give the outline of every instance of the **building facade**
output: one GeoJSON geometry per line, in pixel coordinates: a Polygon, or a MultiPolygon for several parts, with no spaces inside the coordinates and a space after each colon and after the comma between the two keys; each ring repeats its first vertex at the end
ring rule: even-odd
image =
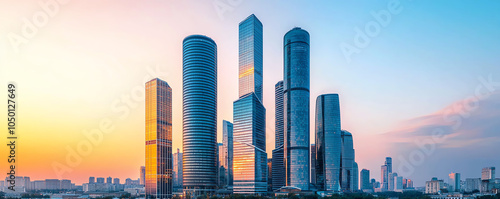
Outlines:
{"type": "Polygon", "coordinates": [[[373,186],[370,181],[370,171],[366,169],[362,169],[360,173],[361,179],[361,190],[373,190],[373,186]]]}
{"type": "Polygon", "coordinates": [[[183,186],[185,195],[195,196],[214,193],[217,186],[217,80],[217,48],[216,44],[211,38],[200,35],[192,35],[187,37],[183,41],[183,148],[183,186]]]}
{"type": "Polygon", "coordinates": [[[284,106],[283,95],[283,81],[279,81],[279,82],[275,84],[275,148],[272,152],[273,161],[272,176],[272,182],[273,190],[277,190],[286,185],[286,180],[285,182],[286,174],[284,162],[284,149],[283,151],[284,143],[284,109],[283,104],[284,106]]]}
{"type": "Polygon", "coordinates": [[[449,191],[456,192],[460,192],[461,190],[461,177],[460,173],[450,173],[449,176],[449,183],[451,190],[449,191]]]}
{"type": "Polygon", "coordinates": [[[146,129],[146,150],[145,160],[146,164],[145,173],[145,187],[146,197],[159,198],[172,198],[172,122],[172,90],[168,83],[162,80],[156,78],[146,83],[146,119],[145,123],[146,129]]]}
{"type": "Polygon", "coordinates": [[[227,183],[227,189],[232,190],[233,184],[233,125],[230,121],[223,120],[223,136],[224,156],[225,179],[227,183]]]}
{"type": "Polygon", "coordinates": [[[173,187],[176,189],[182,189],[183,181],[183,163],[182,158],[183,160],[183,155],[177,147],[177,151],[173,156],[173,187]]]}
{"type": "Polygon", "coordinates": [[[341,174],[340,172],[341,187],[342,191],[348,191],[346,192],[353,191],[354,189],[355,182],[354,177],[356,172],[354,171],[355,159],[355,154],[353,144],[353,138],[351,133],[347,131],[343,130],[341,132],[341,148],[341,174]]]}
{"type": "Polygon", "coordinates": [[[284,126],[284,131],[285,135],[284,142],[284,153],[286,173],[286,185],[304,190],[309,190],[310,172],[310,150],[310,122],[309,118],[310,98],[310,93],[309,89],[310,85],[310,37],[308,32],[300,28],[296,27],[285,34],[284,39],[284,126]]]}
{"type": "Polygon", "coordinates": [[[311,184],[315,184],[316,182],[316,146],[315,144],[311,144],[311,149],[310,147],[311,155],[311,169],[310,167],[311,184]]]}
{"type": "Polygon", "coordinates": [[[265,125],[265,109],[262,102],[263,98],[262,86],[263,78],[263,31],[262,24],[253,13],[239,24],[239,99],[233,102],[233,120],[234,124],[233,133],[233,189],[234,193],[243,194],[265,194],[267,191],[267,162],[265,125]]]}
{"type": "MultiPolygon", "coordinates": [[[[316,136],[315,140],[316,150],[316,185],[319,191],[341,191],[342,169],[341,164],[343,147],[341,126],[339,97],[338,94],[325,94],[317,97],[316,104],[315,134],[316,136]]],[[[352,161],[351,163],[351,168],[352,170],[352,161]]]]}

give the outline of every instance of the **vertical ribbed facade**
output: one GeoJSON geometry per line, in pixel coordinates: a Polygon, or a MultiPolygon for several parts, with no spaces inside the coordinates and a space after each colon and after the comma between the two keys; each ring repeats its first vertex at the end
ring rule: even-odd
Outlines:
{"type": "Polygon", "coordinates": [[[224,156],[225,160],[224,162],[224,166],[226,170],[225,173],[225,177],[227,184],[227,188],[231,190],[232,190],[233,182],[233,125],[230,121],[223,120],[223,136],[224,156]]]}
{"type": "Polygon", "coordinates": [[[354,187],[354,157],[353,140],[352,135],[350,132],[342,130],[341,138],[342,142],[341,166],[341,187],[343,191],[352,191],[354,187]]]}
{"type": "Polygon", "coordinates": [[[340,191],[341,171],[341,158],[342,150],[340,109],[339,98],[338,94],[325,94],[317,97],[316,104],[315,134],[316,136],[315,140],[316,148],[316,185],[318,190],[327,191],[340,191]]]}
{"type": "Polygon", "coordinates": [[[284,162],[284,152],[283,148],[284,142],[284,109],[283,102],[284,104],[283,97],[283,81],[279,81],[275,86],[275,148],[272,152],[273,159],[272,176],[272,181],[273,191],[287,185],[285,180],[286,176],[286,172],[284,162]]]}
{"type": "Polygon", "coordinates": [[[309,153],[310,141],[310,125],[309,121],[310,95],[309,91],[310,81],[310,49],[309,44],[310,40],[308,32],[300,28],[294,28],[285,34],[284,39],[284,119],[284,153],[286,173],[286,185],[299,188],[302,190],[309,190],[310,172],[309,168],[310,164],[309,153]]]}
{"type": "Polygon", "coordinates": [[[243,194],[265,194],[267,191],[267,162],[265,124],[265,109],[262,102],[263,62],[263,31],[262,24],[253,13],[239,24],[239,99],[233,102],[233,120],[234,124],[233,135],[233,189],[234,193],[243,194]]]}
{"type": "Polygon", "coordinates": [[[217,47],[215,42],[208,37],[200,35],[192,35],[185,38],[183,42],[183,148],[183,180],[184,194],[191,195],[211,194],[215,192],[217,185],[217,79],[217,47]]]}
{"type": "Polygon", "coordinates": [[[172,88],[164,81],[157,78],[146,82],[146,118],[145,116],[146,138],[145,144],[146,148],[145,161],[145,186],[146,198],[172,198],[172,191],[173,187],[172,178],[172,109],[172,88]]]}

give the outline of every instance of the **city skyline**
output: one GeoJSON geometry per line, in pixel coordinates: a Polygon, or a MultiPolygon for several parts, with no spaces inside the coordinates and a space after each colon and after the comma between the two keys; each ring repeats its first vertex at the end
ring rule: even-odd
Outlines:
{"type": "MultiPolygon", "coordinates": [[[[126,38],[141,37],[142,31],[151,29],[138,24],[153,18],[152,24],[165,24],[159,22],[162,9],[173,9],[163,4],[150,4],[136,11],[140,13],[153,12],[143,18],[127,17],[127,13],[116,11],[116,18],[104,12],[111,8],[105,3],[90,3],[97,8],[96,15],[108,19],[94,23],[99,32],[90,31],[96,40],[89,43],[90,38],[77,33],[80,29],[88,29],[91,18],[82,18],[70,12],[80,13],[85,10],[74,5],[90,5],[83,2],[64,5],[56,17],[52,18],[48,25],[40,29],[29,43],[20,47],[20,54],[14,53],[8,39],[2,41],[5,47],[1,52],[8,55],[2,62],[1,76],[3,81],[13,78],[25,89],[20,90],[24,106],[20,113],[25,136],[20,162],[20,175],[38,178],[74,178],[76,182],[84,182],[93,172],[98,176],[118,176],[122,178],[138,176],[137,168],[142,165],[144,149],[134,152],[126,148],[143,148],[143,128],[144,102],[131,100],[134,106],[123,106],[122,95],[135,96],[135,87],[156,76],[163,78],[177,91],[173,98],[173,148],[181,148],[182,127],[180,105],[183,101],[180,97],[182,88],[177,77],[181,74],[181,39],[193,33],[205,34],[213,38],[221,49],[219,56],[221,73],[219,83],[230,82],[217,89],[223,94],[219,97],[217,125],[224,119],[232,118],[231,102],[237,98],[236,75],[237,23],[252,13],[256,13],[267,28],[264,34],[264,89],[263,96],[267,119],[266,148],[269,157],[274,146],[274,114],[273,85],[281,79],[282,55],[281,47],[283,34],[295,26],[299,26],[309,31],[313,38],[311,49],[311,77],[317,78],[311,82],[311,102],[321,93],[339,92],[348,111],[343,111],[343,125],[355,134],[356,154],[361,168],[368,168],[377,179],[382,157],[393,156],[396,165],[400,154],[410,154],[415,148],[405,147],[404,153],[398,154],[390,149],[384,150],[383,146],[391,147],[401,142],[387,138],[386,132],[410,132],[406,126],[422,131],[418,119],[444,115],[445,108],[474,94],[475,86],[482,85],[481,76],[489,82],[489,74],[496,83],[498,70],[494,68],[496,59],[491,58],[499,41],[490,35],[498,35],[498,30],[485,27],[487,35],[484,40],[465,40],[469,49],[478,49],[468,54],[461,50],[445,51],[453,43],[461,47],[459,38],[450,37],[434,50],[443,57],[438,58],[421,52],[434,42],[454,32],[437,29],[437,33],[426,32],[427,39],[410,33],[409,41],[424,41],[410,52],[423,54],[420,62],[407,56],[392,61],[388,66],[381,67],[388,60],[373,58],[380,55],[372,51],[380,49],[389,57],[399,55],[401,45],[380,44],[401,41],[393,39],[399,34],[407,33],[406,28],[428,27],[419,22],[406,27],[403,22],[413,22],[408,17],[423,16],[430,20],[438,8],[445,7],[440,2],[431,8],[431,14],[427,15],[417,12],[428,4],[400,1],[404,8],[401,14],[393,16],[391,24],[382,30],[379,37],[373,37],[370,45],[352,57],[352,64],[347,64],[337,45],[342,42],[350,42],[355,35],[353,28],[372,21],[371,10],[378,11],[387,7],[386,3],[372,2],[368,6],[353,10],[362,17],[338,17],[342,15],[351,16],[345,13],[331,15],[333,20],[319,20],[321,14],[327,15],[336,6],[347,6],[351,3],[326,3],[323,10],[317,5],[286,5],[295,11],[301,6],[309,9],[318,8],[319,14],[311,17],[286,15],[277,19],[271,17],[270,7],[277,3],[271,3],[260,10],[253,6],[262,4],[249,2],[235,8],[221,19],[209,3],[206,9],[187,3],[176,3],[181,8],[192,7],[194,11],[187,14],[195,19],[191,25],[186,20],[176,23],[169,19],[180,14],[166,15],[167,24],[179,24],[186,29],[161,28],[147,33],[149,40],[134,40],[129,43],[121,41],[126,38]],[[81,163],[59,177],[53,166],[56,162],[64,165],[68,150],[87,138],[82,132],[88,132],[97,127],[102,119],[110,116],[114,129],[112,133],[106,134],[90,155],[83,157],[81,163]],[[123,168],[113,168],[113,162],[124,158],[122,153],[130,156],[131,165],[123,168]],[[68,44],[53,40],[60,34],[75,42],[69,49],[79,53],[64,52],[68,44]],[[120,21],[132,21],[132,27],[121,23],[115,28],[106,28],[106,24],[115,20],[120,21]],[[65,90],[80,90],[82,93],[68,92],[63,95],[50,89],[58,86],[65,90]],[[127,107],[128,112],[110,109],[116,100],[119,108],[127,107]],[[62,85],[62,80],[74,80],[73,87],[62,85]],[[53,146],[40,145],[39,140],[51,142],[53,146]],[[372,149],[367,146],[370,140],[379,147],[372,149]],[[177,36],[168,37],[162,36],[172,30],[177,36]],[[95,47],[93,42],[103,43],[102,50],[95,47]],[[68,25],[69,19],[76,21],[78,26],[68,25]],[[102,89],[102,85],[109,85],[111,89],[102,89]],[[479,64],[470,64],[481,57],[479,64]],[[415,100],[421,96],[426,103],[415,100]],[[218,27],[211,29],[205,22],[218,27]],[[69,27],[67,32],[60,29],[65,26],[69,27]],[[48,110],[49,105],[60,108],[48,110]],[[32,99],[41,99],[40,105],[32,99]],[[45,68],[57,72],[44,72],[45,68]],[[41,162],[39,167],[29,166],[41,162]],[[96,82],[85,81],[92,77],[96,82]],[[195,15],[195,10],[205,14],[195,15]],[[329,37],[335,38],[331,40],[321,40],[329,37]],[[47,51],[37,55],[43,48],[47,51]],[[44,118],[53,118],[58,123],[44,118]],[[54,96],[62,97],[58,101],[54,96]],[[6,76],[8,71],[13,76],[6,76]],[[389,76],[382,75],[387,71],[389,76]],[[438,94],[444,90],[446,94],[438,94]]],[[[469,122],[489,113],[498,116],[497,109],[486,110],[499,95],[492,95],[470,118],[464,118],[463,129],[458,135],[459,140],[450,137],[447,147],[436,146],[441,151],[426,157],[425,165],[436,162],[442,157],[453,152],[474,126],[482,126],[483,122],[469,122]]],[[[426,174],[416,182],[421,185],[431,176],[459,172],[465,178],[474,175],[477,168],[499,164],[491,153],[480,159],[472,155],[475,149],[469,144],[461,148],[473,151],[465,154],[477,161],[477,165],[457,164],[462,166],[443,165],[434,172],[422,169],[420,164],[414,172],[426,174]]],[[[466,15],[463,23],[472,29],[475,16],[487,16],[491,9],[481,3],[467,7],[474,11],[483,10],[484,14],[466,15]]],[[[489,121],[484,133],[477,133],[476,143],[490,137],[484,144],[484,148],[490,148],[499,142],[488,129],[493,127],[489,121]]],[[[24,10],[18,14],[9,11],[1,12],[13,18],[31,17],[40,8],[26,9],[12,2],[14,8],[24,10]]],[[[13,20],[12,24],[1,22],[8,28],[0,33],[7,35],[11,32],[18,34],[23,20],[13,20]]],[[[453,10],[442,15],[436,23],[429,22],[428,30],[434,28],[457,15],[453,10]]],[[[446,27],[455,31],[474,36],[477,32],[468,32],[452,23],[446,27]]],[[[129,8],[136,4],[129,2],[119,6],[129,8]]],[[[219,143],[222,134],[219,126],[217,135],[219,143]]],[[[495,19],[482,19],[493,24],[495,19]]],[[[459,8],[467,3],[459,3],[455,7],[459,8]]],[[[433,122],[438,126],[449,125],[433,122]]]]}

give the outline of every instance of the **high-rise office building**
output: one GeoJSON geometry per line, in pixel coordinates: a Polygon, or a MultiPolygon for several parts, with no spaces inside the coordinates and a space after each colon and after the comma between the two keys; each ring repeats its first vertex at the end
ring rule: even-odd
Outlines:
{"type": "MultiPolygon", "coordinates": [[[[315,140],[316,150],[316,185],[318,190],[327,191],[341,191],[341,183],[342,177],[341,173],[342,169],[341,165],[343,144],[342,139],[341,123],[339,98],[338,94],[325,94],[317,97],[316,102],[316,113],[315,126],[316,136],[315,140]]],[[[352,168],[352,161],[351,163],[351,170],[352,168]]]]}
{"type": "Polygon", "coordinates": [[[177,152],[173,154],[173,187],[178,189],[182,189],[182,185],[183,178],[182,176],[183,174],[182,169],[183,171],[183,166],[182,162],[183,154],[181,153],[180,152],[179,148],[177,148],[177,152]]]}
{"type": "Polygon", "coordinates": [[[112,178],[110,177],[109,176],[106,180],[107,185],[108,184],[112,184],[112,178]]]}
{"type": "Polygon", "coordinates": [[[272,176],[272,182],[273,190],[276,190],[286,185],[285,179],[286,175],[284,161],[284,149],[283,151],[284,143],[284,111],[283,102],[284,104],[283,97],[283,81],[279,81],[279,82],[275,84],[275,148],[272,152],[273,161],[272,176]]]}
{"type": "Polygon", "coordinates": [[[211,38],[200,35],[192,35],[187,37],[183,41],[183,148],[183,180],[184,194],[194,196],[214,193],[217,186],[217,80],[217,48],[216,44],[211,38]]]}
{"type": "Polygon", "coordinates": [[[119,185],[120,183],[120,179],[118,178],[114,178],[113,181],[114,186],[115,185],[119,185]]]}
{"type": "Polygon", "coordinates": [[[464,191],[467,192],[480,191],[481,187],[481,178],[466,178],[465,182],[464,191]]]}
{"type": "Polygon", "coordinates": [[[105,181],[106,180],[102,177],[99,177],[96,179],[97,183],[102,183],[102,185],[105,181]]]}
{"type": "Polygon", "coordinates": [[[341,183],[341,187],[343,191],[352,191],[354,188],[354,177],[355,171],[354,173],[355,156],[353,144],[353,138],[351,133],[347,131],[342,130],[341,137],[342,145],[341,162],[341,171],[340,175],[341,183]]]}
{"type": "Polygon", "coordinates": [[[95,177],[89,177],[89,184],[91,184],[95,183],[95,177]]]}
{"type": "Polygon", "coordinates": [[[311,184],[316,184],[316,171],[315,173],[316,167],[316,148],[315,144],[311,144],[311,149],[310,147],[311,155],[311,164],[310,168],[311,172],[310,174],[311,178],[311,184]]]}
{"type": "Polygon", "coordinates": [[[224,167],[225,163],[224,152],[224,147],[223,143],[218,143],[218,148],[217,153],[218,159],[218,188],[221,189],[226,186],[225,173],[226,168],[224,167]]]}
{"type": "Polygon", "coordinates": [[[222,142],[223,140],[224,157],[225,179],[227,183],[226,182],[228,190],[232,190],[233,182],[233,125],[230,121],[223,120],[223,135],[222,142]]]}
{"type": "MultiPolygon", "coordinates": [[[[145,172],[146,174],[145,170],[145,166],[141,166],[140,169],[140,185],[145,185],[145,172]]],[[[109,182],[110,184],[112,180],[110,176],[109,178],[109,182]]]]}
{"type": "Polygon", "coordinates": [[[309,89],[310,85],[310,37],[308,32],[300,28],[296,27],[286,33],[284,37],[284,81],[283,85],[284,93],[284,153],[286,173],[286,185],[298,188],[302,190],[309,190],[310,176],[310,128],[310,116],[309,112],[310,104],[310,93],[309,89]]]}
{"type": "Polygon", "coordinates": [[[451,187],[451,191],[454,192],[460,192],[461,190],[461,182],[460,173],[450,173],[449,176],[449,184],[451,187]]]}
{"type": "Polygon", "coordinates": [[[269,158],[267,161],[267,171],[268,177],[267,181],[268,185],[268,191],[272,191],[272,175],[270,175],[272,172],[272,158],[269,158]]]}
{"type": "Polygon", "coordinates": [[[370,181],[370,171],[366,169],[363,169],[360,174],[361,178],[361,190],[373,190],[373,186],[370,181]]]}
{"type": "Polygon", "coordinates": [[[357,162],[354,162],[353,165],[353,183],[351,191],[355,191],[359,190],[359,173],[358,166],[357,162]]]}
{"type": "Polygon", "coordinates": [[[146,112],[145,122],[146,132],[146,150],[145,160],[146,164],[145,169],[145,189],[146,197],[165,198],[171,198],[173,186],[172,181],[172,90],[168,83],[162,80],[156,78],[146,82],[146,112]]]}
{"type": "Polygon", "coordinates": [[[381,189],[382,191],[386,191],[389,190],[389,174],[392,173],[392,158],[390,157],[386,157],[386,161],[385,161],[384,165],[381,166],[381,189]]]}
{"type": "Polygon", "coordinates": [[[262,53],[263,49],[262,30],[262,24],[253,13],[239,24],[239,99],[233,102],[233,120],[234,124],[233,135],[233,170],[234,174],[233,185],[233,189],[234,193],[245,194],[265,194],[267,191],[267,161],[265,127],[265,109],[262,102],[262,97],[263,67],[262,63],[263,59],[262,53]]]}
{"type": "Polygon", "coordinates": [[[494,180],[495,178],[495,167],[487,167],[482,169],[482,178],[481,178],[483,181],[488,180],[494,180]]]}

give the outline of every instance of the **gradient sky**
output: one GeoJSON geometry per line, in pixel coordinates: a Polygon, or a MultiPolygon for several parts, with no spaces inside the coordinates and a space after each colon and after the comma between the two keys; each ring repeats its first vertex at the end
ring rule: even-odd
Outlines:
{"type": "MultiPolygon", "coordinates": [[[[157,76],[169,83],[173,90],[173,149],[182,148],[182,38],[192,34],[202,34],[211,37],[218,44],[218,141],[222,140],[222,120],[232,121],[232,102],[238,98],[237,84],[238,50],[238,23],[252,13],[262,21],[264,30],[264,104],[267,110],[267,150],[270,157],[274,144],[274,84],[282,79],[283,67],[282,55],[283,35],[295,26],[305,28],[311,36],[311,141],[314,142],[314,103],[317,96],[324,93],[340,93],[343,128],[353,133],[359,169],[368,168],[375,179],[380,180],[380,167],[386,156],[394,156],[395,171],[398,171],[398,157],[409,157],[418,147],[407,143],[423,138],[419,133],[424,127],[450,125],[435,119],[423,122],[419,118],[431,116],[440,117],[447,108],[461,102],[474,95],[483,77],[500,83],[500,1],[399,1],[400,13],[391,15],[391,21],[372,37],[368,45],[361,48],[347,60],[340,47],[342,43],[353,45],[357,27],[365,31],[365,26],[377,22],[371,12],[384,12],[391,1],[264,1],[134,1],[64,1],[44,22],[42,4],[48,0],[22,2],[2,0],[0,8],[0,84],[4,89],[10,80],[18,84],[19,175],[29,176],[33,179],[58,178],[71,179],[78,184],[87,181],[89,176],[104,177],[139,178],[139,166],[144,165],[144,83],[157,76]],[[89,139],[82,133],[98,128],[102,121],[108,121],[114,128],[73,165],[66,164],[68,149],[74,150],[89,139]],[[35,20],[39,21],[37,30],[23,35],[23,28],[35,20]],[[59,175],[55,172],[53,165],[60,163],[72,170],[59,175]],[[26,37],[25,43],[12,46],[12,38],[26,37]]],[[[418,187],[433,176],[444,178],[451,172],[462,172],[462,178],[479,177],[481,167],[500,166],[498,134],[500,127],[490,124],[500,120],[499,97],[494,96],[480,100],[479,106],[470,117],[464,118],[463,126],[447,133],[463,135],[470,131],[479,142],[464,144],[465,137],[444,140],[408,177],[413,179],[418,187]],[[483,138],[491,138],[492,143],[482,144],[483,138]],[[480,156],[483,161],[474,161],[480,156]]],[[[0,125],[6,126],[6,114],[0,114],[0,125]]],[[[6,158],[6,147],[2,146],[1,155],[6,158]]],[[[7,171],[6,165],[3,159],[0,170],[7,171]]],[[[1,106],[0,113],[6,113],[6,106],[1,106]]],[[[6,143],[5,136],[0,136],[0,143],[6,143]]],[[[1,128],[2,135],[6,135],[6,128],[1,128]]]]}

